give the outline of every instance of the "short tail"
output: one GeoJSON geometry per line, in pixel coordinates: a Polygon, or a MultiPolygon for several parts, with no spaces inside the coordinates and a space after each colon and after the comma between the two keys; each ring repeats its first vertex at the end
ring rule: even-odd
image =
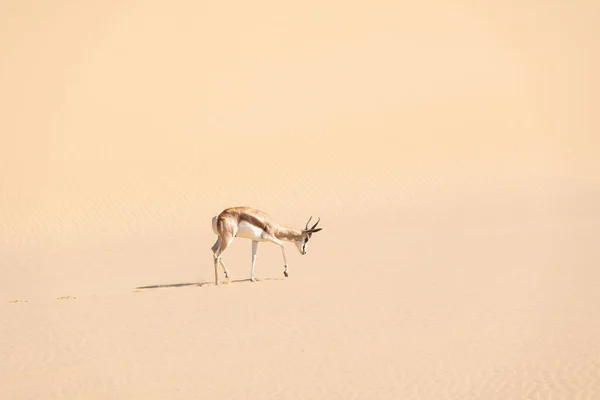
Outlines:
{"type": "Polygon", "coordinates": [[[218,217],[216,216],[215,215],[212,219],[212,229],[214,233],[218,235],[217,225],[217,221],[218,217]]]}

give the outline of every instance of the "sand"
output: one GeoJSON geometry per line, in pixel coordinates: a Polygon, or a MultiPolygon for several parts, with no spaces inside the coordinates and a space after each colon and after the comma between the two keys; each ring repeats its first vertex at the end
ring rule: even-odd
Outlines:
{"type": "Polygon", "coordinates": [[[176,0],[169,2],[36,3],[3,2],[0,8],[0,398],[7,399],[587,399],[600,399],[600,116],[599,6],[593,2],[440,2],[264,2],[208,3],[176,0]],[[320,217],[323,230],[313,236],[305,257],[288,243],[290,277],[284,278],[280,249],[273,245],[259,244],[255,283],[250,282],[251,242],[238,238],[224,255],[233,279],[229,285],[213,286],[211,218],[227,206],[246,205],[265,210],[279,223],[301,228],[310,216],[320,217]]]}

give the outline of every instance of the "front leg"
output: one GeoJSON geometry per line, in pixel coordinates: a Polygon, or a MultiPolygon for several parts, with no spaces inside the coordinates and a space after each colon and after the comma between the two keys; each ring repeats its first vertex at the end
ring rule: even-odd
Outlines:
{"type": "Polygon", "coordinates": [[[288,264],[286,256],[285,248],[284,248],[283,244],[280,244],[284,261],[284,276],[287,277],[289,276],[288,269],[288,264]]]}
{"type": "Polygon", "coordinates": [[[252,241],[252,260],[251,275],[250,279],[253,283],[254,282],[256,281],[254,277],[255,266],[258,241],[252,241]]]}
{"type": "Polygon", "coordinates": [[[288,264],[287,260],[286,253],[283,243],[279,240],[271,236],[266,236],[265,239],[280,246],[281,249],[284,262],[284,276],[287,277],[289,276],[288,268],[288,264]]]}

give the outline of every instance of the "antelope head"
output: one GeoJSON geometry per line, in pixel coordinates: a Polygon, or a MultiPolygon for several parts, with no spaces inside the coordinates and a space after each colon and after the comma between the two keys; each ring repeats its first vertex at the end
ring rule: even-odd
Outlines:
{"type": "Polygon", "coordinates": [[[313,226],[309,228],[309,224],[312,219],[312,215],[306,224],[305,228],[302,232],[301,236],[296,240],[294,242],[300,253],[303,255],[307,254],[307,244],[311,237],[313,233],[318,232],[322,230],[322,228],[316,228],[320,221],[320,217],[318,220],[313,226]]]}

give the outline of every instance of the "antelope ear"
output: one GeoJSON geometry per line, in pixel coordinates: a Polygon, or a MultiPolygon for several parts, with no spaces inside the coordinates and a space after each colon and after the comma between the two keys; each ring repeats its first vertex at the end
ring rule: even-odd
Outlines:
{"type": "Polygon", "coordinates": [[[313,233],[318,232],[322,230],[324,228],[319,228],[315,229],[312,229],[306,232],[313,233]]]}

